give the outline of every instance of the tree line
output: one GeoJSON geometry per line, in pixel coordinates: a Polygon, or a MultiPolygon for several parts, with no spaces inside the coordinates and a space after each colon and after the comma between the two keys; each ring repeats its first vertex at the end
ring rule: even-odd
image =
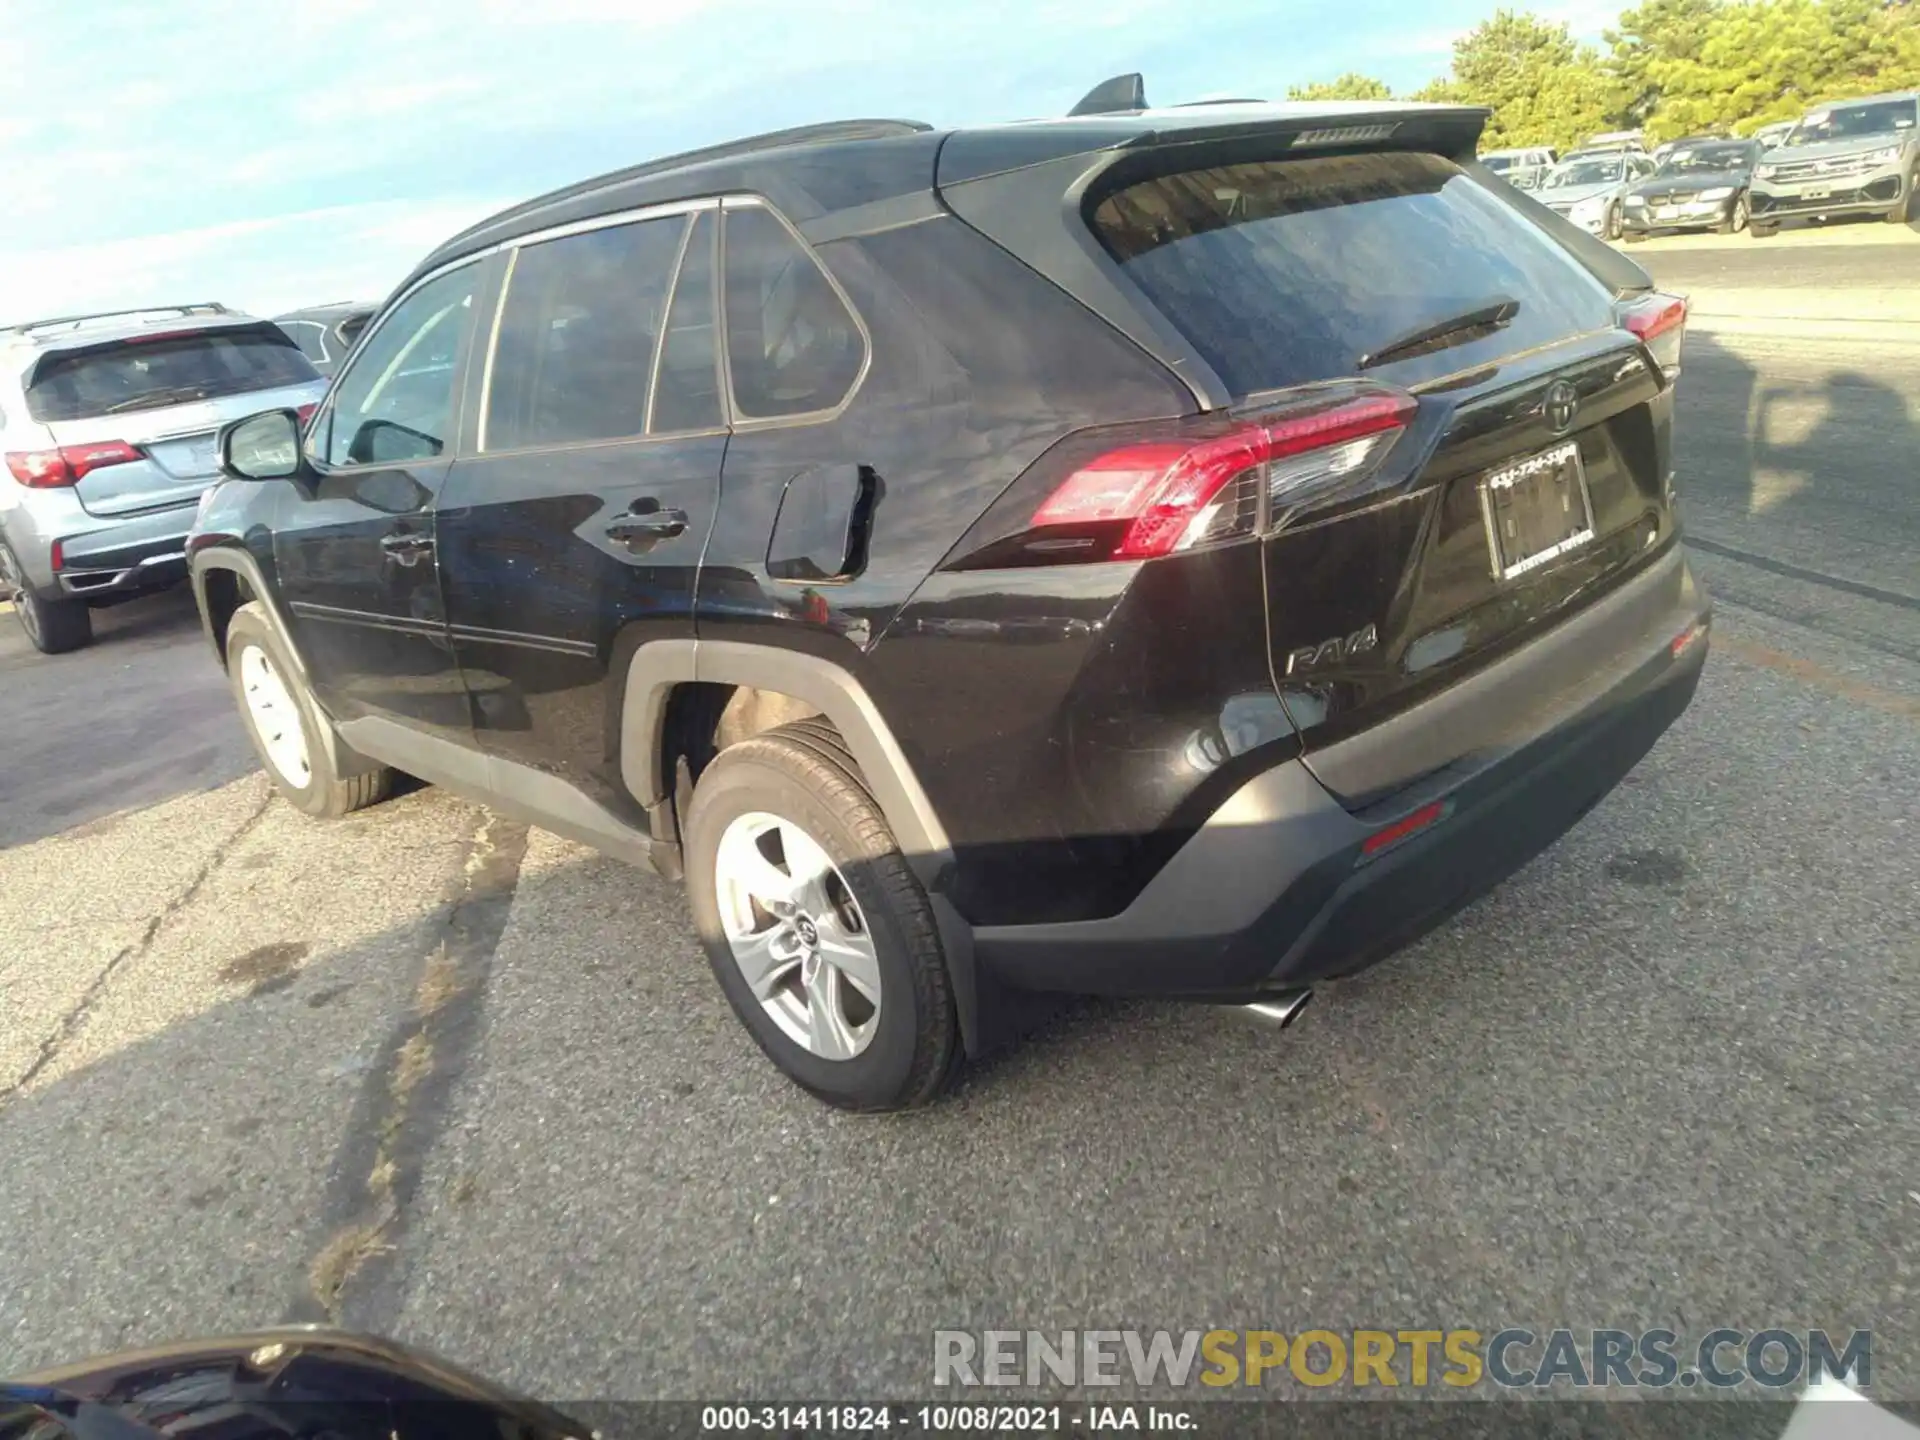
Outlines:
{"type": "MultiPolygon", "coordinates": [[[[1403,98],[1485,106],[1492,111],[1483,142],[1488,149],[1547,144],[1565,149],[1600,131],[1642,128],[1653,141],[1718,130],[1743,135],[1769,122],[1793,119],[1821,103],[1874,93],[1920,88],[1920,0],[1644,0],[1603,33],[1604,47],[1576,41],[1566,24],[1503,8],[1455,42],[1450,72],[1403,98]]],[[[1350,72],[1328,82],[1292,86],[1291,99],[1395,99],[1384,81],[1350,72]]]]}

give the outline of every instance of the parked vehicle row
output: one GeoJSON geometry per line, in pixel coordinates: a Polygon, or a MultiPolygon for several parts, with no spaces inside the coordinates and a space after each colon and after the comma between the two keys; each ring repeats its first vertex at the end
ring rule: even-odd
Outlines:
{"type": "Polygon", "coordinates": [[[1820,107],[1782,130],[1771,147],[1758,138],[1686,137],[1645,153],[1636,131],[1602,135],[1541,171],[1538,150],[1487,152],[1480,162],[1590,234],[1607,239],[1638,240],[1658,231],[1705,229],[1764,238],[1775,233],[1784,219],[1876,214],[1899,225],[1920,217],[1920,97],[1912,92],[1862,98],[1820,107]]]}
{"type": "Polygon", "coordinates": [[[1704,658],[1708,608],[1679,547],[1670,438],[1686,306],[1605,245],[1545,218],[1473,163],[1485,112],[1461,107],[1208,105],[1153,110],[1133,76],[1091,94],[1069,119],[946,131],[868,120],[779,133],[624,170],[514,207],[440,245],[367,326],[311,420],[271,397],[222,433],[223,479],[203,496],[187,548],[204,627],[265,768],[288,801],[318,817],[373,804],[404,771],[684,881],[717,982],[759,1047],[798,1085],[850,1108],[916,1105],[1002,1033],[1010,993],[1155,994],[1250,1006],[1285,1024],[1319,979],[1364,969],[1505,877],[1608,793],[1690,701],[1704,658]]]}

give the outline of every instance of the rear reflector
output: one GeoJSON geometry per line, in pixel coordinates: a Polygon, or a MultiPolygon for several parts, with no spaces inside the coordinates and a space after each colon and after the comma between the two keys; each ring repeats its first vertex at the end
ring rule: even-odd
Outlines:
{"type": "Polygon", "coordinates": [[[1670,643],[1670,657],[1677,659],[1707,635],[1709,626],[1707,621],[1701,620],[1689,626],[1674,637],[1670,643]]]}
{"type": "Polygon", "coordinates": [[[1449,813],[1450,803],[1445,801],[1435,801],[1421,807],[1402,819],[1377,831],[1362,843],[1362,859],[1369,859],[1442,820],[1449,813]]]}
{"type": "Polygon", "coordinates": [[[1679,373],[1681,352],[1689,304],[1685,298],[1657,292],[1652,292],[1618,304],[1619,323],[1643,342],[1659,364],[1665,377],[1670,380],[1679,373]]]}
{"type": "Polygon", "coordinates": [[[1418,410],[1412,394],[1367,380],[1305,386],[1264,396],[1230,413],[1217,412],[1194,419],[1081,432],[1052,449],[1009,492],[1008,504],[1032,507],[1025,519],[1003,514],[981,545],[971,533],[952,569],[1156,558],[1255,534],[1263,496],[1274,519],[1371,473],[1418,410]]]}
{"type": "Polygon", "coordinates": [[[91,471],[143,459],[141,453],[129,444],[115,440],[32,451],[6,453],[8,470],[23,487],[40,489],[64,488],[74,485],[91,471]]]}

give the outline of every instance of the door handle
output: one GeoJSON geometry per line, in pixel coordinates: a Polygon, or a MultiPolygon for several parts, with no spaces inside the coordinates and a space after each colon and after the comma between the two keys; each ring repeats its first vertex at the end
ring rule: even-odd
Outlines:
{"type": "Polygon", "coordinates": [[[434,542],[430,537],[412,532],[401,532],[384,537],[380,542],[381,548],[403,566],[414,566],[434,551],[434,542]]]}
{"type": "Polygon", "coordinates": [[[675,538],[688,530],[689,518],[683,509],[656,509],[633,511],[619,517],[607,525],[605,533],[610,539],[636,550],[661,540],[675,538]]]}

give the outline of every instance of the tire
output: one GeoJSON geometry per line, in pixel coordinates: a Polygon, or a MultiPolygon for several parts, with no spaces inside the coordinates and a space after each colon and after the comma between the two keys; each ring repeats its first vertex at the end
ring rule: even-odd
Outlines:
{"type": "Polygon", "coordinates": [[[957,1070],[961,1052],[954,994],[932,907],[836,731],[823,720],[807,720],[754,737],[723,750],[698,778],[684,828],[686,885],[695,922],[720,988],[762,1051],[793,1082],[828,1104],[852,1111],[893,1111],[924,1105],[937,1097],[957,1070]],[[759,898],[777,894],[785,915],[763,908],[759,898]],[[728,928],[748,941],[740,947],[752,959],[738,960],[728,928]],[[761,989],[749,982],[745,963],[754,964],[761,989]],[[862,956],[835,970],[831,957],[862,956]],[[819,877],[795,888],[787,882],[810,874],[819,877]],[[783,897],[791,893],[803,902],[797,911],[783,897]],[[753,875],[774,883],[752,887],[753,875]]]}
{"type": "Polygon", "coordinates": [[[1644,242],[1648,237],[1649,232],[1638,230],[1626,230],[1623,235],[1624,241],[1630,245],[1644,242]]]}
{"type": "Polygon", "coordinates": [[[1715,232],[1721,234],[1734,234],[1747,227],[1750,221],[1750,207],[1747,197],[1744,193],[1736,196],[1727,215],[1714,225],[1715,232]]]}
{"type": "MultiPolygon", "coordinates": [[[[384,799],[391,788],[392,771],[380,766],[347,773],[339,768],[321,739],[321,727],[330,725],[314,703],[286,647],[260,603],[241,605],[229,622],[226,641],[229,680],[241,718],[264,769],[283,797],[304,813],[317,818],[338,818],[384,799]],[[288,727],[298,727],[298,763],[294,762],[288,727]]],[[[354,752],[338,747],[344,756],[354,752]]]]}
{"type": "Polygon", "coordinates": [[[1748,232],[1749,236],[1754,239],[1763,239],[1772,237],[1777,233],[1778,227],[1777,223],[1771,223],[1754,221],[1749,223],[1748,232]]]}
{"type": "Polygon", "coordinates": [[[51,655],[71,652],[87,646],[93,639],[91,612],[83,599],[49,599],[34,592],[26,583],[24,570],[9,547],[0,541],[0,591],[10,592],[18,621],[30,642],[43,653],[51,655]]]}
{"type": "Polygon", "coordinates": [[[1617,204],[1609,208],[1604,227],[1605,238],[1611,241],[1616,241],[1621,238],[1623,231],[1623,221],[1621,208],[1617,204]]]}

